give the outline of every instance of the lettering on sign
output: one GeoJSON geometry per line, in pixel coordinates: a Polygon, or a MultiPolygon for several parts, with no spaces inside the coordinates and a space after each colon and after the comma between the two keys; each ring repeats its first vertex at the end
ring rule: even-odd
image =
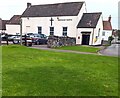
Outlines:
{"type": "Polygon", "coordinates": [[[57,18],[59,22],[60,21],[72,21],[72,19],[61,19],[57,18]]]}

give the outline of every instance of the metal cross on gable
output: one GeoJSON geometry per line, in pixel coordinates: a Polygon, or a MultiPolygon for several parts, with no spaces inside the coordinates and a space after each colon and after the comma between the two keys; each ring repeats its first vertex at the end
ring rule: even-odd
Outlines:
{"type": "Polygon", "coordinates": [[[53,22],[54,21],[52,17],[51,16],[50,22],[51,20],[51,27],[53,22]]]}

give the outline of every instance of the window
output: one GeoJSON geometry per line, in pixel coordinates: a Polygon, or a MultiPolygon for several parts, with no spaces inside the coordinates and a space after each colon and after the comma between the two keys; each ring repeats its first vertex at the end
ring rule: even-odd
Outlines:
{"type": "Polygon", "coordinates": [[[54,27],[50,27],[50,35],[54,35],[54,27]]]}
{"type": "Polygon", "coordinates": [[[98,34],[98,38],[100,35],[100,29],[99,27],[98,34]]]}
{"type": "Polygon", "coordinates": [[[42,34],[42,27],[38,27],[38,34],[42,34]]]}
{"type": "Polygon", "coordinates": [[[103,31],[102,35],[105,36],[105,32],[103,31]]]}
{"type": "Polygon", "coordinates": [[[67,27],[63,27],[63,36],[67,36],[67,27]]]}

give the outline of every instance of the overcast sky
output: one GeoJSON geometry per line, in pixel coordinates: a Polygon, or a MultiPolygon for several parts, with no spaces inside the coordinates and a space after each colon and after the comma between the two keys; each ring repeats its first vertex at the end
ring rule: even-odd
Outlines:
{"type": "Polygon", "coordinates": [[[112,22],[113,28],[117,29],[118,27],[118,4],[119,0],[1,0],[0,3],[0,18],[4,19],[5,20],[7,19],[8,20],[14,15],[19,15],[23,13],[23,12],[26,8],[27,2],[29,2],[33,4],[31,5],[47,4],[59,3],[64,2],[70,2],[81,1],[85,1],[86,3],[87,8],[87,12],[102,12],[103,14],[103,19],[106,20],[107,20],[109,15],[113,16],[112,17],[112,22]]]}

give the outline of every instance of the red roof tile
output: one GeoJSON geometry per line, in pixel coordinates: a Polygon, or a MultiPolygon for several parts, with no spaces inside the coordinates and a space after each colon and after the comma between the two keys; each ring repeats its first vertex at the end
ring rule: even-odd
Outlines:
{"type": "Polygon", "coordinates": [[[103,30],[112,30],[112,27],[111,22],[107,21],[103,21],[103,30]]]}

